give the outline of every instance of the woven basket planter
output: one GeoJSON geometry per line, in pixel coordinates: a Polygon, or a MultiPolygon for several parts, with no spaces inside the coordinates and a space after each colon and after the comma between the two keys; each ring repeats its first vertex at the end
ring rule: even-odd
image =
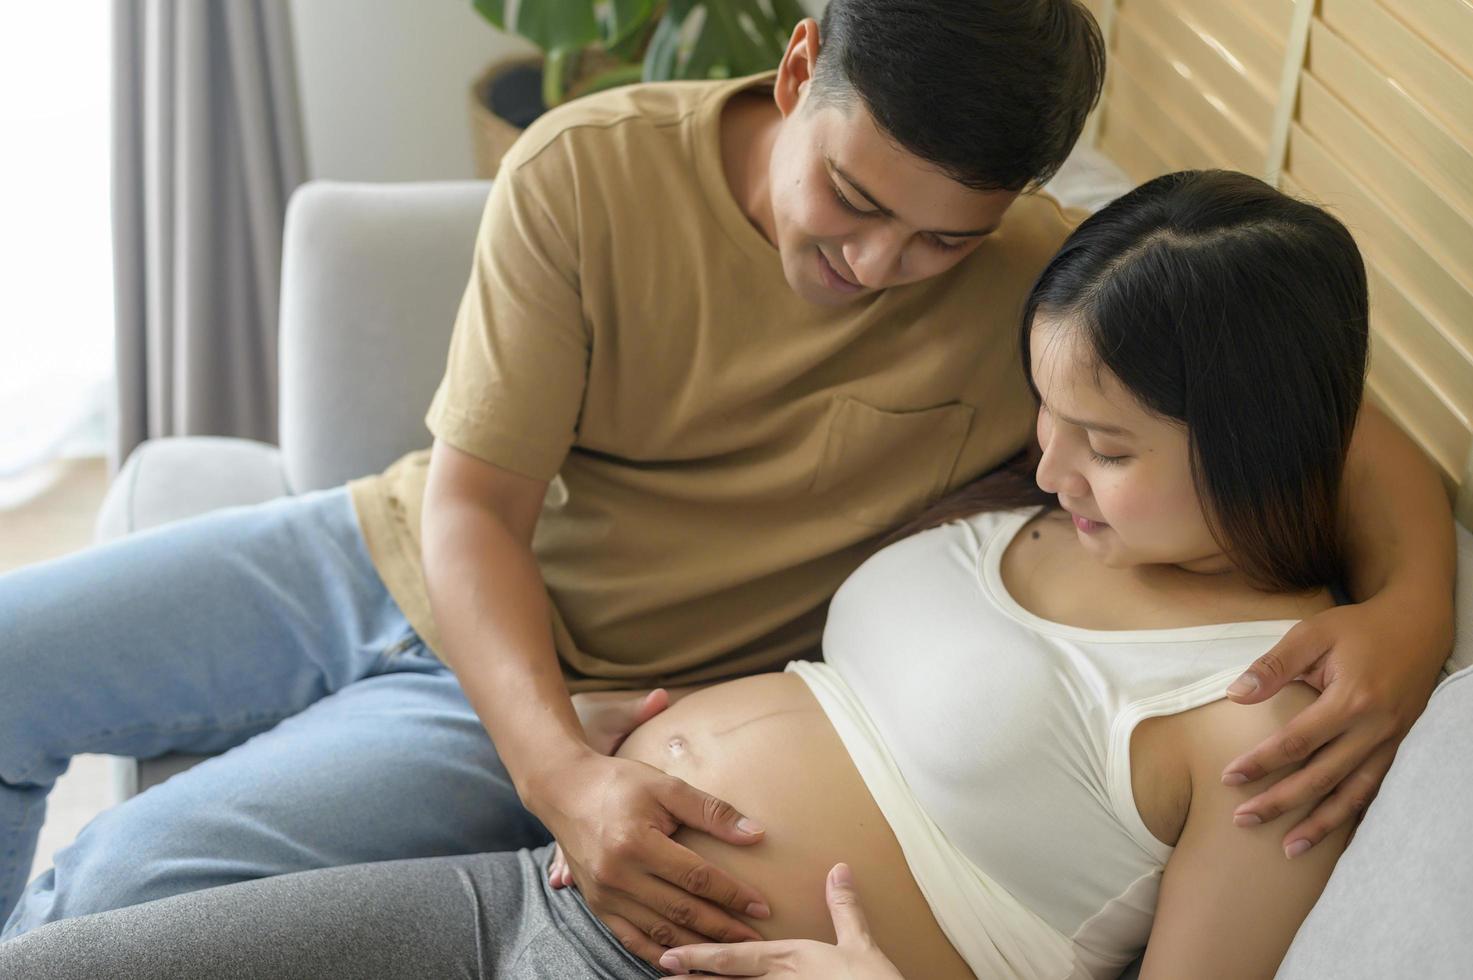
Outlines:
{"type": "Polygon", "coordinates": [[[511,69],[540,66],[542,62],[541,56],[513,55],[493,61],[472,83],[468,96],[472,151],[476,178],[494,179],[503,155],[521,134],[522,128],[501,117],[491,109],[490,91],[498,78],[511,69]]]}

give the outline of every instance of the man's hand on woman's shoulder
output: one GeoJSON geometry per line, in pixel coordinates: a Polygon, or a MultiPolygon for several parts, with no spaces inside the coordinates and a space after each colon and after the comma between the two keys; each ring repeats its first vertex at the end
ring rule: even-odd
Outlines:
{"type": "Polygon", "coordinates": [[[1229,688],[1228,696],[1242,705],[1266,701],[1289,683],[1300,678],[1322,694],[1288,724],[1223,769],[1222,780],[1227,786],[1253,782],[1286,766],[1304,762],[1303,768],[1240,805],[1233,816],[1240,826],[1256,826],[1309,803],[1319,803],[1308,816],[1289,830],[1281,840],[1287,856],[1294,858],[1364,812],[1377,793],[1400,744],[1427,704],[1450,646],[1437,615],[1428,614],[1420,605],[1400,602],[1381,594],[1365,602],[1328,609],[1300,622],[1229,688]]]}

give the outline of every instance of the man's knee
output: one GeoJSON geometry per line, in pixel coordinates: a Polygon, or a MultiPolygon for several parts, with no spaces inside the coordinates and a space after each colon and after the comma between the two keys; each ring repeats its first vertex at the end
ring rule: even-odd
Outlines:
{"type": "Polygon", "coordinates": [[[138,814],[139,819],[129,819],[117,809],[104,813],[85,828],[73,844],[57,853],[55,866],[37,877],[28,885],[8,927],[14,935],[54,921],[122,908],[220,883],[217,869],[207,872],[204,860],[195,860],[169,844],[169,828],[138,814]]]}

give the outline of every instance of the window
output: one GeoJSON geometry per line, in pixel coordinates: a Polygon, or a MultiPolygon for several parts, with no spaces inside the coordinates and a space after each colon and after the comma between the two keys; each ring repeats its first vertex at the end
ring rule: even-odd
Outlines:
{"type": "Polygon", "coordinates": [[[111,4],[105,0],[83,0],[79,3],[6,4],[0,11],[0,185],[0,429],[0,476],[14,475],[57,455],[103,455],[112,432],[114,365],[110,179],[111,4]]]}

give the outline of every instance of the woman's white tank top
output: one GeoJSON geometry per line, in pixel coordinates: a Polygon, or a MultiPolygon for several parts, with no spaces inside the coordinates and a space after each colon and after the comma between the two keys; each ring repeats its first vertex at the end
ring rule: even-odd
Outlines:
{"type": "Polygon", "coordinates": [[[1133,800],[1129,747],[1132,730],[1144,718],[1181,712],[1216,700],[1247,665],[1274,645],[1297,621],[1248,622],[1161,630],[1098,631],[1059,624],[1034,616],[1013,600],[1002,583],[1000,558],[1035,509],[979,515],[920,533],[877,552],[846,581],[832,600],[824,640],[824,662],[788,664],[812,688],[893,830],[940,926],[977,975],[986,978],[1112,978],[1142,951],[1149,935],[1161,873],[1173,849],[1147,830],[1133,800]]]}

